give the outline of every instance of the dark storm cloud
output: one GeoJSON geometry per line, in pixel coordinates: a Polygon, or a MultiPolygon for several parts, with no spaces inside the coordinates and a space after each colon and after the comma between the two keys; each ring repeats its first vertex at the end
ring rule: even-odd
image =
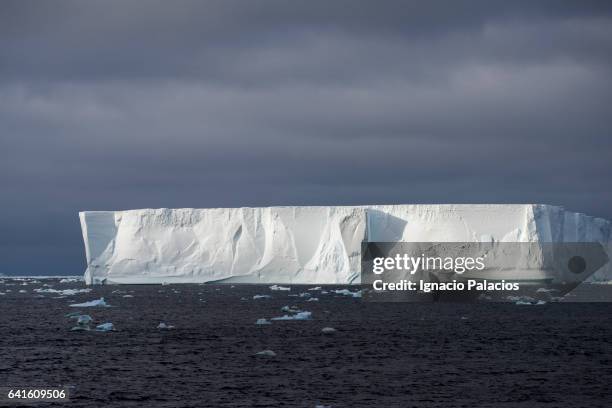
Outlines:
{"type": "Polygon", "coordinates": [[[291,204],[347,204],[413,202],[545,202],[600,216],[612,218],[610,110],[612,103],[612,10],[608,2],[367,2],[345,1],[307,2],[266,1],[146,2],[4,2],[0,6],[0,211],[0,254],[5,273],[81,273],[82,253],[76,211],[86,209],[119,209],[141,207],[195,207],[291,204]]]}

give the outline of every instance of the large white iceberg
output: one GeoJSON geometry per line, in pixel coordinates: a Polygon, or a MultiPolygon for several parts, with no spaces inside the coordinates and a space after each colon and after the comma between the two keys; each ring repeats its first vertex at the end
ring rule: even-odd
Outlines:
{"type": "MultiPolygon", "coordinates": [[[[499,205],[479,204],[449,205],[401,205],[188,209],[148,209],[121,211],[87,211],[79,213],[85,246],[87,263],[85,283],[172,283],[211,282],[297,284],[347,284],[360,282],[361,243],[399,241],[412,242],[602,242],[609,248],[612,227],[610,221],[570,212],[556,206],[527,204],[499,205]]],[[[612,280],[612,274],[608,264],[592,277],[596,280],[612,280]]]]}

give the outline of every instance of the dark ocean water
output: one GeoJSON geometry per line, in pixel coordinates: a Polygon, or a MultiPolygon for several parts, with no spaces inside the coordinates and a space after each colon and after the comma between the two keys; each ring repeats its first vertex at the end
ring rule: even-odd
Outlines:
{"type": "Polygon", "coordinates": [[[612,303],[558,303],[541,306],[519,306],[512,304],[402,303],[373,304],[351,297],[313,292],[319,302],[289,296],[307,288],[293,286],[291,292],[270,291],[266,286],[225,286],[197,285],[94,287],[92,292],[57,299],[57,294],[39,294],[32,291],[46,282],[56,288],[84,288],[82,283],[60,283],[56,280],[22,285],[21,281],[4,280],[0,290],[0,334],[0,386],[37,387],[70,386],[71,398],[68,404],[35,404],[41,406],[110,407],[312,407],[318,406],[347,407],[612,407],[612,303]],[[96,323],[113,322],[117,332],[70,332],[75,322],[64,315],[75,310],[68,303],[92,300],[102,296],[114,307],[76,309],[91,315],[96,323]],[[311,321],[275,321],[272,325],[256,326],[256,319],[285,315],[280,309],[286,305],[313,312],[311,321]],[[276,357],[254,357],[255,352],[271,348],[276,357]],[[162,321],[177,327],[163,332],[155,328],[162,321]],[[321,334],[321,328],[328,326],[338,330],[332,335],[321,334]],[[255,294],[271,294],[271,299],[252,300],[255,294]]]}

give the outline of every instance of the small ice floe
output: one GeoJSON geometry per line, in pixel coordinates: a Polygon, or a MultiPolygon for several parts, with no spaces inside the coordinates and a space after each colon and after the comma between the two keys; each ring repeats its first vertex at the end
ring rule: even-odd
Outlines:
{"type": "Polygon", "coordinates": [[[319,301],[319,299],[315,297],[311,297],[313,298],[308,299],[307,302],[315,302],[319,301]]]}
{"type": "Polygon", "coordinates": [[[160,322],[158,326],[157,325],[157,329],[164,330],[170,330],[175,328],[175,326],[169,325],[163,322],[160,322]]]}
{"type": "Polygon", "coordinates": [[[276,285],[269,286],[270,290],[277,291],[289,291],[292,289],[289,287],[285,287],[281,286],[274,284],[276,285]]]}
{"type": "Polygon", "coordinates": [[[98,299],[87,302],[76,304],[71,304],[68,306],[73,307],[110,307],[110,305],[106,303],[103,297],[99,298],[101,299],[98,299]]]}
{"type": "Polygon", "coordinates": [[[258,325],[268,325],[272,323],[268,320],[264,318],[258,318],[255,324],[258,325]]]}
{"type": "Polygon", "coordinates": [[[542,300],[537,300],[531,297],[527,296],[507,296],[506,298],[511,301],[512,301],[517,305],[542,305],[546,304],[546,302],[542,300]]]}
{"type": "Polygon", "coordinates": [[[59,283],[70,283],[77,282],[80,280],[77,278],[64,278],[60,280],[59,283]]]}
{"type": "Polygon", "coordinates": [[[34,292],[41,293],[47,293],[58,294],[61,296],[72,296],[81,293],[87,293],[91,292],[92,289],[68,289],[60,290],[49,288],[45,289],[39,288],[38,289],[34,289],[34,292]]]}
{"type": "Polygon", "coordinates": [[[75,318],[77,318],[77,322],[75,322],[79,325],[89,325],[93,320],[93,318],[91,316],[87,315],[80,315],[75,318]]]}
{"type": "Polygon", "coordinates": [[[362,297],[362,293],[361,290],[360,290],[353,292],[347,289],[342,289],[340,290],[333,290],[334,293],[346,296],[348,296],[356,298],[360,298],[362,297]]]}
{"type": "Polygon", "coordinates": [[[269,295],[254,295],[253,298],[254,300],[261,299],[267,299],[272,297],[269,295]]]}
{"type": "Polygon", "coordinates": [[[71,331],[89,331],[90,329],[90,323],[94,320],[88,315],[79,315],[77,316],[69,316],[72,318],[76,318],[77,320],[77,325],[71,328],[71,331]]]}
{"type": "Polygon", "coordinates": [[[330,292],[323,290],[319,293],[322,294],[327,294],[330,292]]]}
{"type": "Polygon", "coordinates": [[[271,318],[271,320],[283,321],[286,320],[307,320],[311,319],[312,313],[308,311],[303,311],[297,313],[293,315],[283,315],[285,316],[271,318]]]}
{"type": "Polygon", "coordinates": [[[81,312],[79,311],[74,311],[76,312],[71,312],[64,315],[65,317],[72,318],[76,318],[81,315],[81,312]]]}
{"type": "Polygon", "coordinates": [[[318,291],[322,289],[320,286],[316,286],[318,287],[314,287],[307,290],[309,291],[318,291]]]}
{"type": "Polygon", "coordinates": [[[297,313],[301,311],[294,306],[283,306],[280,311],[292,313],[297,313]]]}
{"type": "Polygon", "coordinates": [[[135,296],[128,294],[121,296],[124,298],[132,298],[135,296]]]}
{"type": "Polygon", "coordinates": [[[105,332],[114,331],[115,329],[113,323],[108,322],[106,323],[101,324],[97,326],[96,327],[95,331],[105,332]]]}
{"type": "Polygon", "coordinates": [[[325,327],[320,331],[324,334],[333,334],[337,332],[338,331],[334,328],[330,327],[325,327]]]}
{"type": "Polygon", "coordinates": [[[313,295],[307,292],[304,292],[299,294],[299,297],[304,298],[309,298],[313,295]]]}
{"type": "Polygon", "coordinates": [[[277,354],[273,351],[268,349],[266,350],[265,350],[255,353],[255,356],[270,357],[275,357],[276,355],[277,354]]]}
{"type": "Polygon", "coordinates": [[[463,320],[467,320],[470,319],[466,316],[461,316],[460,319],[463,320]]]}
{"type": "Polygon", "coordinates": [[[550,289],[542,287],[541,287],[536,290],[537,293],[547,293],[554,292],[557,290],[553,289],[550,289]]]}
{"type": "Polygon", "coordinates": [[[546,303],[546,302],[542,300],[534,301],[527,301],[519,300],[514,303],[517,305],[545,305],[546,303]]]}
{"type": "Polygon", "coordinates": [[[20,290],[19,289],[18,293],[27,293],[27,290],[22,290],[24,289],[20,290]]]}

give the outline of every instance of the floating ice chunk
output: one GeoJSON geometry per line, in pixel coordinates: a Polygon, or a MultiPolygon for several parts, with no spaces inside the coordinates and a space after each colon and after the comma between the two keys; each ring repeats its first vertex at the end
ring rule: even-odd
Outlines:
{"type": "Polygon", "coordinates": [[[515,304],[518,305],[542,305],[546,304],[546,302],[542,300],[536,300],[532,298],[526,296],[522,296],[515,300],[515,304]]]}
{"type": "Polygon", "coordinates": [[[312,313],[308,311],[303,311],[297,313],[293,315],[286,315],[279,317],[272,318],[271,320],[307,320],[311,319],[312,313]]]}
{"type": "Polygon", "coordinates": [[[353,292],[347,289],[343,289],[339,290],[333,290],[334,293],[346,296],[350,296],[356,298],[360,298],[362,297],[362,293],[361,290],[353,292]]]}
{"type": "Polygon", "coordinates": [[[550,289],[542,287],[539,288],[535,291],[539,293],[545,293],[553,292],[557,291],[554,289],[550,289]]]}
{"type": "Polygon", "coordinates": [[[260,299],[264,299],[271,298],[271,296],[269,295],[254,295],[253,298],[255,300],[260,299]]]}
{"type": "Polygon", "coordinates": [[[59,283],[68,283],[77,282],[80,280],[77,278],[64,278],[59,281],[59,283]]]}
{"type": "Polygon", "coordinates": [[[17,292],[22,293],[27,293],[27,290],[20,290],[17,292]]]}
{"type": "Polygon", "coordinates": [[[289,287],[285,287],[281,286],[274,284],[276,285],[269,286],[270,290],[277,291],[289,291],[292,289],[289,287]]]}
{"type": "Polygon", "coordinates": [[[115,330],[114,327],[113,323],[107,322],[109,323],[104,323],[97,326],[96,327],[96,331],[100,331],[104,332],[113,331],[115,330]]]}
{"type": "Polygon", "coordinates": [[[314,287],[307,290],[309,291],[318,291],[322,289],[320,286],[316,286],[318,287],[314,287]]]}
{"type": "Polygon", "coordinates": [[[157,329],[164,330],[170,330],[175,328],[175,326],[169,325],[163,322],[160,322],[158,326],[157,325],[157,329]]]}
{"type": "Polygon", "coordinates": [[[268,349],[269,350],[265,350],[255,353],[256,356],[271,357],[277,356],[275,355],[277,354],[273,351],[268,349]]]}
{"type": "Polygon", "coordinates": [[[101,299],[98,299],[87,302],[76,304],[71,304],[68,306],[73,307],[110,307],[110,305],[106,303],[103,297],[99,298],[101,299]]]}
{"type": "Polygon", "coordinates": [[[124,298],[132,298],[135,296],[128,294],[121,296],[124,298]]]}
{"type": "Polygon", "coordinates": [[[280,311],[292,313],[298,313],[302,311],[298,309],[294,306],[283,306],[280,311]]]}
{"type": "Polygon", "coordinates": [[[39,288],[38,289],[34,289],[34,292],[41,293],[53,293],[58,294],[62,296],[72,296],[76,294],[83,293],[87,293],[91,292],[91,289],[68,289],[60,290],[49,288],[45,289],[39,288]]]}
{"type": "Polygon", "coordinates": [[[89,325],[93,320],[91,316],[87,315],[81,315],[77,316],[77,324],[80,325],[89,325]]]}
{"type": "Polygon", "coordinates": [[[314,302],[319,301],[319,299],[315,297],[309,299],[306,301],[310,302],[314,302]]]}
{"type": "Polygon", "coordinates": [[[76,312],[71,312],[64,315],[65,317],[72,318],[78,318],[81,314],[81,312],[79,311],[74,311],[76,312]]]}
{"type": "Polygon", "coordinates": [[[258,318],[255,324],[258,325],[267,325],[271,324],[271,322],[264,318],[260,318],[259,320],[258,318]]]}
{"type": "Polygon", "coordinates": [[[299,297],[304,298],[310,298],[312,295],[311,294],[307,292],[304,292],[299,294],[299,297]]]}
{"type": "Polygon", "coordinates": [[[338,331],[334,328],[330,327],[325,327],[320,331],[324,334],[332,334],[337,332],[338,331]]]}
{"type": "Polygon", "coordinates": [[[323,290],[319,293],[322,294],[327,294],[330,292],[323,290]]]}

